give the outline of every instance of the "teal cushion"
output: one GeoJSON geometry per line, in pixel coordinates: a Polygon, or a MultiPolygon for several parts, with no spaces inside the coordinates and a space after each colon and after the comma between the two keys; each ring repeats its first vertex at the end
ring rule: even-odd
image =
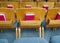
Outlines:
{"type": "Polygon", "coordinates": [[[51,43],[60,43],[60,36],[54,36],[52,37],[51,38],[51,43]]]}
{"type": "Polygon", "coordinates": [[[40,38],[35,38],[37,37],[33,38],[32,37],[30,38],[21,38],[14,41],[14,43],[48,43],[46,40],[39,37],[40,38]]]}
{"type": "Polygon", "coordinates": [[[0,43],[7,43],[9,42],[5,39],[0,39],[0,43]]]}

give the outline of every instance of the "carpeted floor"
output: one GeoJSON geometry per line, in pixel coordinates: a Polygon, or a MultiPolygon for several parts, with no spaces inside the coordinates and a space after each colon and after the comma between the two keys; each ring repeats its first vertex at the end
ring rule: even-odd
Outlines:
{"type": "MultiPolygon", "coordinates": [[[[9,43],[14,43],[12,42],[16,39],[15,36],[15,29],[4,29],[4,32],[0,32],[0,39],[7,39],[9,43]]],[[[22,29],[21,35],[22,34],[21,38],[28,37],[32,37],[30,38],[35,37],[39,37],[39,32],[36,32],[35,29],[22,29]]],[[[46,28],[45,30],[45,34],[44,38],[48,41],[51,39],[49,38],[56,35],[60,35],[60,28],[58,27],[56,31],[53,32],[51,28],[46,28]]]]}

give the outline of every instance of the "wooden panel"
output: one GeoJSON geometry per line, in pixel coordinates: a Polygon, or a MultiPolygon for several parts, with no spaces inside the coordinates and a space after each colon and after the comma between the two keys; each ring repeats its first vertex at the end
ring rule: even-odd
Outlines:
{"type": "Polygon", "coordinates": [[[18,2],[20,0],[8,0],[12,2],[13,1],[14,2],[18,2]]]}
{"type": "Polygon", "coordinates": [[[4,13],[6,17],[6,21],[4,22],[0,21],[0,28],[13,28],[14,26],[13,25],[15,21],[14,16],[14,10],[13,9],[1,8],[0,9],[0,13],[4,13]]]}
{"type": "Polygon", "coordinates": [[[54,2],[38,2],[38,7],[43,7],[44,5],[48,5],[49,8],[54,8],[54,2]]]}
{"type": "Polygon", "coordinates": [[[41,24],[41,22],[43,19],[46,13],[46,10],[45,9],[37,8],[20,8],[22,9],[17,9],[16,12],[17,17],[18,21],[22,24],[21,25],[20,27],[23,28],[39,28],[41,24]],[[26,13],[34,13],[35,15],[35,20],[31,21],[26,21],[25,19],[26,13]],[[25,25],[24,26],[24,24],[25,24],[25,25]]]}
{"type": "Polygon", "coordinates": [[[0,21],[0,28],[14,28],[13,24],[11,20],[7,21],[0,21]]]}
{"type": "Polygon", "coordinates": [[[57,0],[48,0],[48,2],[57,2],[57,0]]]}
{"type": "Polygon", "coordinates": [[[50,23],[48,24],[54,25],[52,24],[58,25],[59,24],[60,26],[60,20],[50,20],[50,23]]]}
{"type": "Polygon", "coordinates": [[[37,3],[35,2],[20,2],[20,8],[25,8],[26,5],[31,5],[33,7],[37,7],[37,3]]]}
{"type": "Polygon", "coordinates": [[[24,28],[35,28],[39,29],[40,25],[41,25],[41,21],[37,20],[39,21],[34,20],[36,21],[23,21],[19,22],[21,23],[21,26],[19,27],[24,28]]]}
{"type": "Polygon", "coordinates": [[[14,10],[13,9],[9,9],[5,8],[7,9],[3,8],[0,8],[0,13],[4,13],[6,17],[6,20],[12,20],[10,19],[14,20],[14,10]]]}
{"type": "Polygon", "coordinates": [[[8,0],[0,0],[0,1],[4,1],[3,2],[8,0]]]}
{"type": "Polygon", "coordinates": [[[37,8],[28,8],[30,9],[26,8],[20,8],[22,9],[17,9],[16,12],[18,20],[21,20],[19,19],[24,20],[25,20],[25,14],[28,13],[34,13],[35,15],[35,20],[39,20],[42,19],[42,21],[46,12],[46,10],[45,9],[37,8]]]}
{"type": "Polygon", "coordinates": [[[60,20],[50,20],[49,24],[45,27],[59,27],[60,25],[60,20]]]}
{"type": "Polygon", "coordinates": [[[52,8],[54,9],[49,9],[47,14],[47,18],[45,19],[49,19],[49,22],[47,26],[45,27],[56,27],[60,26],[60,20],[55,20],[57,13],[60,12],[60,8],[52,8]]]}
{"type": "Polygon", "coordinates": [[[21,26],[40,26],[41,22],[39,20],[36,20],[32,21],[23,21],[19,22],[21,23],[21,26]]]}
{"type": "Polygon", "coordinates": [[[60,2],[56,2],[55,5],[55,7],[60,7],[60,2]]]}
{"type": "Polygon", "coordinates": [[[20,0],[20,2],[32,2],[34,0],[20,0]]]}
{"type": "Polygon", "coordinates": [[[19,7],[19,3],[17,2],[1,2],[1,7],[6,7],[6,9],[8,5],[12,5],[13,7],[14,8],[18,8],[19,7]]]}
{"type": "Polygon", "coordinates": [[[45,0],[36,0],[34,1],[40,2],[47,1],[45,0]]]}
{"type": "Polygon", "coordinates": [[[58,1],[59,3],[60,1],[60,0],[58,1]]]}
{"type": "Polygon", "coordinates": [[[60,12],[60,8],[52,8],[54,9],[49,9],[47,14],[47,18],[48,17],[53,20],[55,20],[57,13],[60,12]]]}

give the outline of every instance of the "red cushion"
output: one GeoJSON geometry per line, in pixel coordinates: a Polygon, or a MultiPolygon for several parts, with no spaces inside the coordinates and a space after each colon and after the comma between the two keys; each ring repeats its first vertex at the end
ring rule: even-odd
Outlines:
{"type": "Polygon", "coordinates": [[[48,5],[44,5],[43,8],[46,8],[44,9],[48,10],[48,5]]]}
{"type": "Polygon", "coordinates": [[[26,20],[34,20],[35,15],[32,13],[27,13],[26,16],[26,20]]]}
{"type": "Polygon", "coordinates": [[[60,20],[60,13],[58,13],[56,17],[56,20],[60,20]]]}
{"type": "Polygon", "coordinates": [[[13,8],[13,5],[8,5],[7,8],[13,8]]]}
{"type": "Polygon", "coordinates": [[[31,8],[31,5],[26,5],[25,8],[31,8]]]}
{"type": "Polygon", "coordinates": [[[5,14],[0,14],[0,21],[5,21],[6,19],[4,15],[5,14]]]}

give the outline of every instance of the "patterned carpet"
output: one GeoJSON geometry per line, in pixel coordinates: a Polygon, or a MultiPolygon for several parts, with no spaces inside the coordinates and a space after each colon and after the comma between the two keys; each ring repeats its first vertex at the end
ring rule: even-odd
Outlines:
{"type": "MultiPolygon", "coordinates": [[[[15,36],[16,38],[15,33],[15,29],[4,29],[4,32],[0,32],[0,39],[7,39],[9,43],[14,43],[12,42],[16,39],[15,36]]],[[[21,38],[28,37],[32,37],[30,38],[35,37],[39,37],[39,32],[36,32],[35,29],[29,29],[25,28],[27,29],[22,29],[21,36],[21,38]]],[[[51,28],[46,28],[45,30],[45,34],[44,38],[48,41],[51,39],[49,38],[56,35],[60,35],[60,28],[58,27],[56,31],[53,32],[51,28]]]]}

